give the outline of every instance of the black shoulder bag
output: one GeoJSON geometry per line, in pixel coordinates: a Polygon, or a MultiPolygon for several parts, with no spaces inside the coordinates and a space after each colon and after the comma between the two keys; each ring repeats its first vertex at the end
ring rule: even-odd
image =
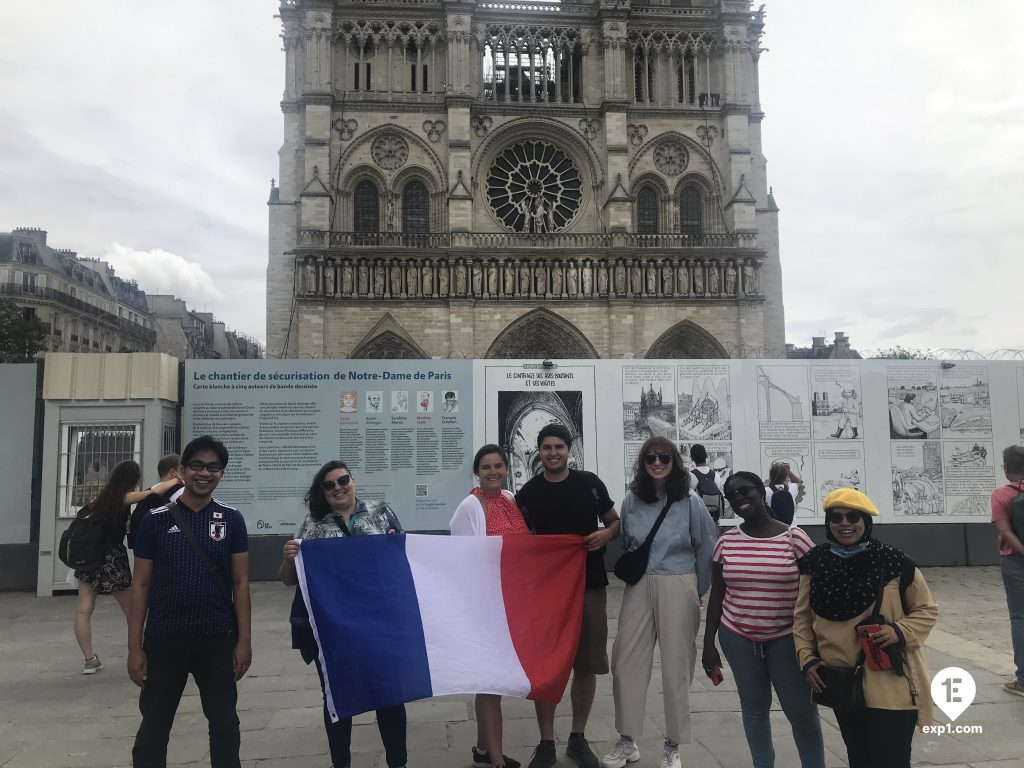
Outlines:
{"type": "Polygon", "coordinates": [[[637,583],[643,576],[647,569],[652,542],[674,500],[669,499],[660,513],[650,532],[644,541],[637,549],[623,553],[615,563],[614,572],[617,577],[626,583],[632,585],[637,583]]]}
{"type": "Polygon", "coordinates": [[[195,534],[186,522],[180,510],[177,502],[172,502],[167,506],[175,522],[217,586],[223,597],[229,606],[234,607],[232,593],[229,589],[221,573],[196,538],[195,534]]]}
{"type": "MultiPolygon", "coordinates": [[[[821,664],[815,668],[825,688],[822,692],[813,694],[813,698],[816,703],[839,711],[849,711],[862,709],[866,706],[863,687],[863,672],[866,659],[863,649],[859,653],[854,668],[831,667],[821,664]]],[[[885,620],[880,611],[885,585],[884,575],[878,587],[876,599],[871,615],[858,625],[885,624],[885,620]]]]}

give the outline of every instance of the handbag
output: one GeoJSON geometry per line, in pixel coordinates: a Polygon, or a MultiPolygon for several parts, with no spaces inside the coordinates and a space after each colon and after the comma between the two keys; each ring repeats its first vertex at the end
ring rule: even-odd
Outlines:
{"type": "Polygon", "coordinates": [[[614,567],[614,572],[616,576],[627,584],[634,585],[642,578],[646,571],[653,539],[661,525],[673,501],[669,498],[660,513],[650,532],[642,544],[634,550],[623,553],[617,560],[614,567]]]}
{"type": "MultiPolygon", "coordinates": [[[[866,659],[864,651],[860,650],[856,664],[853,668],[831,667],[821,664],[816,667],[817,673],[825,687],[823,691],[813,693],[812,698],[818,704],[840,711],[851,711],[866,707],[864,694],[863,681],[864,664],[866,659]]],[[[884,590],[885,582],[883,577],[878,587],[876,599],[871,615],[858,625],[875,624],[884,624],[885,620],[880,611],[884,590]]]]}

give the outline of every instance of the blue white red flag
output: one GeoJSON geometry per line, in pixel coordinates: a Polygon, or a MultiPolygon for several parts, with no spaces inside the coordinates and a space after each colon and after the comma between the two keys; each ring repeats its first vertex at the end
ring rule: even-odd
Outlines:
{"type": "Polygon", "coordinates": [[[320,650],[329,710],[332,720],[427,697],[460,693],[490,693],[550,702],[561,700],[578,646],[585,578],[585,547],[580,536],[475,536],[391,535],[303,540],[296,562],[301,588],[320,650]]]}

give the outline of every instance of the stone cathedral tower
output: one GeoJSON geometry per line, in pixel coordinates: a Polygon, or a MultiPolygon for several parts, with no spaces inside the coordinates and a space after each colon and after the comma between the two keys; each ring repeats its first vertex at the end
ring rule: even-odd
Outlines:
{"type": "Polygon", "coordinates": [[[618,0],[491,2],[468,0],[283,0],[280,10],[287,67],[279,186],[271,186],[267,290],[268,357],[613,357],[700,358],[780,354],[785,344],[776,206],[769,192],[762,149],[758,73],[763,11],[753,11],[749,0],[618,0]]]}

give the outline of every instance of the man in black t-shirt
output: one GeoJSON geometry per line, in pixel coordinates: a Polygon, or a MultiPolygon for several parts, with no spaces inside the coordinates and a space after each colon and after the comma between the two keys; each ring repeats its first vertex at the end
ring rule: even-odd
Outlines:
{"type": "MultiPolygon", "coordinates": [[[[568,468],[568,458],[572,443],[572,434],[561,424],[550,424],[541,429],[537,441],[544,472],[526,483],[516,495],[516,501],[535,534],[579,534],[587,537],[586,588],[579,646],[575,660],[571,696],[573,722],[566,752],[581,768],[598,768],[599,760],[587,742],[584,733],[596,690],[596,674],[608,674],[606,592],[608,580],[604,564],[605,545],[619,535],[619,517],[604,483],[593,473],[568,468]]],[[[534,702],[541,737],[528,768],[549,768],[557,763],[554,741],[555,704],[534,702]]]]}
{"type": "Polygon", "coordinates": [[[181,495],[184,485],[181,481],[181,462],[178,454],[172,453],[160,458],[157,465],[157,471],[161,482],[176,480],[176,484],[161,494],[153,492],[137,504],[130,517],[127,535],[127,546],[133,549],[138,530],[142,519],[146,514],[175,500],[181,495]]]}

